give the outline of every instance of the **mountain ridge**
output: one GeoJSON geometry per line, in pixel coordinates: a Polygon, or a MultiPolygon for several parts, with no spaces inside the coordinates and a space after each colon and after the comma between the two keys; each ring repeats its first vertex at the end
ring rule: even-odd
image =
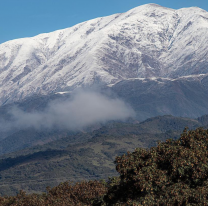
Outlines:
{"type": "Polygon", "coordinates": [[[207,35],[203,35],[208,29],[208,13],[204,10],[194,7],[175,10],[163,7],[153,4],[147,4],[132,9],[124,13],[98,18],[81,23],[72,27],[45,34],[40,34],[34,37],[9,41],[0,45],[0,78],[1,82],[0,99],[0,103],[3,104],[24,99],[25,97],[37,94],[46,94],[68,90],[73,90],[78,87],[83,86],[89,86],[95,84],[113,84],[122,80],[132,78],[157,78],[161,77],[174,78],[191,75],[206,74],[208,62],[206,60],[208,39],[207,35]]]}

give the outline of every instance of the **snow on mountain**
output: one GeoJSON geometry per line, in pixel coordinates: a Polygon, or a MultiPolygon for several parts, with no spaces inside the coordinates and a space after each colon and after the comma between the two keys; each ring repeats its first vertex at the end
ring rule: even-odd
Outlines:
{"type": "Polygon", "coordinates": [[[45,34],[41,34],[31,38],[26,38],[9,41],[0,45],[0,105],[5,103],[23,99],[34,94],[48,94],[52,92],[59,92],[71,90],[80,86],[86,86],[96,84],[113,84],[122,80],[137,78],[178,78],[184,76],[207,74],[208,70],[208,12],[197,7],[187,8],[176,10],[165,8],[155,4],[149,4],[137,7],[127,12],[99,18],[84,22],[69,28],[45,34]]]}

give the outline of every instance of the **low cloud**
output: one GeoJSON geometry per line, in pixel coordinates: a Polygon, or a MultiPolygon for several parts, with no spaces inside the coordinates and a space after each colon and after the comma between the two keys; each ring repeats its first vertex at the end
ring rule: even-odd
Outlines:
{"type": "Polygon", "coordinates": [[[28,128],[45,129],[43,128],[50,129],[54,128],[69,129],[74,130],[83,128],[92,125],[96,123],[104,123],[111,120],[124,120],[135,115],[133,109],[120,99],[110,98],[98,92],[86,91],[80,91],[73,95],[73,99],[61,101],[59,100],[50,102],[45,110],[40,112],[26,112],[16,107],[12,108],[10,112],[12,119],[10,122],[2,122],[1,125],[5,128],[9,128],[24,129],[28,128]]]}

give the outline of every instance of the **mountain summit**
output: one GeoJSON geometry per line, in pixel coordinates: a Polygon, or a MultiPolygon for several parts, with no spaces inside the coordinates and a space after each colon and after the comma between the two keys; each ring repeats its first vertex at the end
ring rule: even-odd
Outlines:
{"type": "Polygon", "coordinates": [[[179,78],[200,78],[206,76],[208,72],[208,12],[199,8],[194,7],[175,10],[167,8],[154,4],[147,4],[132,9],[128,12],[95,19],[81,23],[69,28],[45,34],[41,34],[31,38],[25,38],[9,41],[0,45],[0,105],[11,102],[23,99],[34,94],[48,94],[54,92],[69,90],[82,86],[89,86],[95,84],[109,85],[124,80],[139,78],[155,79],[160,78],[174,79],[179,78]]]}

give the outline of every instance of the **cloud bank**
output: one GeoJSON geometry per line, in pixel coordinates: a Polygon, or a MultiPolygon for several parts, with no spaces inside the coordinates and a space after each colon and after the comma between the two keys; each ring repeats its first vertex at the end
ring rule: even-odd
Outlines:
{"type": "Polygon", "coordinates": [[[55,128],[75,130],[90,126],[96,123],[104,123],[111,120],[124,120],[130,117],[134,117],[134,112],[132,108],[119,99],[113,99],[106,96],[97,92],[87,91],[80,91],[75,94],[71,100],[61,100],[53,101],[49,103],[45,110],[41,112],[26,112],[18,108],[14,107],[10,112],[12,118],[12,122],[5,122],[0,125],[4,125],[4,128],[27,129],[25,128],[45,129],[43,128],[50,129],[55,128]]]}

